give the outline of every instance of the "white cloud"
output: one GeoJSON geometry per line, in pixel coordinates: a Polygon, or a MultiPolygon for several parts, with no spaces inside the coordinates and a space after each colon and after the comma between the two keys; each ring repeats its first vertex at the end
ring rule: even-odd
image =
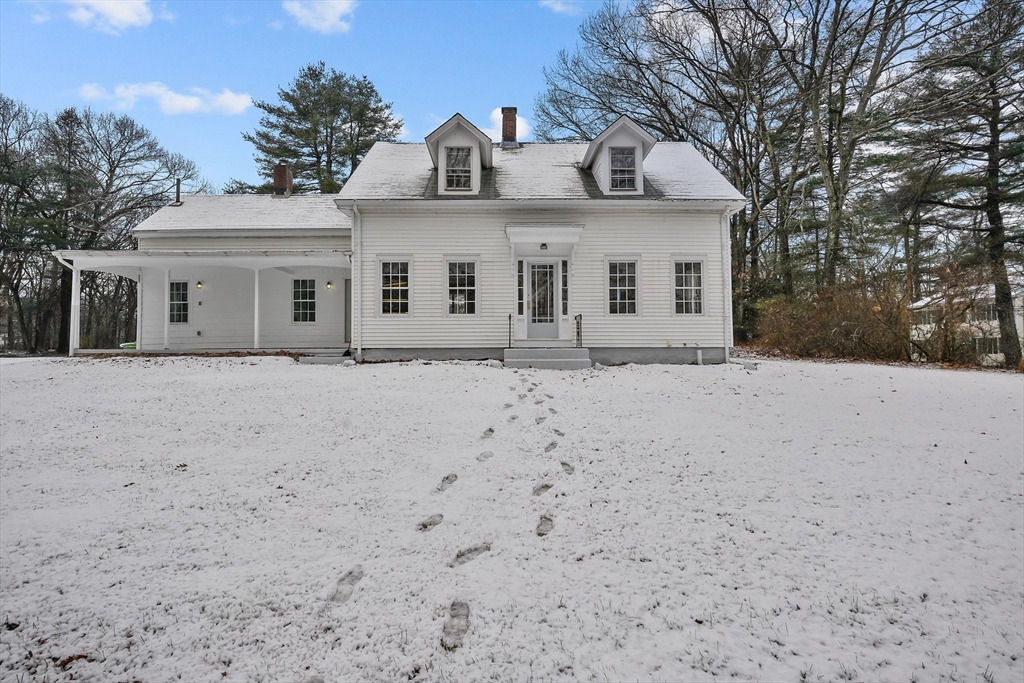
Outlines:
{"type": "Polygon", "coordinates": [[[105,100],[111,101],[114,107],[120,109],[131,109],[139,99],[149,98],[155,101],[162,113],[172,115],[176,114],[213,112],[230,115],[242,114],[252,105],[252,98],[247,94],[234,92],[224,87],[219,94],[200,88],[190,88],[191,94],[176,93],[161,82],[118,84],[112,94],[102,86],[95,83],[84,84],[79,89],[79,94],[84,100],[95,101],[105,100]]]}
{"type": "MultiPolygon", "coordinates": [[[[490,115],[490,127],[482,128],[482,132],[489,136],[494,142],[500,142],[502,137],[502,113],[500,107],[493,110],[490,115]]],[[[531,127],[528,121],[524,118],[516,115],[517,129],[517,140],[522,141],[530,135],[531,127]]]]}
{"type": "Polygon", "coordinates": [[[45,9],[38,9],[30,16],[30,21],[37,24],[46,23],[52,19],[52,15],[45,9]]]}
{"type": "MultiPolygon", "coordinates": [[[[73,21],[83,26],[115,34],[127,28],[148,26],[153,20],[154,16],[149,6],[149,0],[61,0],[72,7],[66,15],[73,21]]],[[[161,18],[166,19],[169,15],[162,11],[161,18]]]]}
{"type": "Polygon", "coordinates": [[[347,33],[351,25],[347,19],[353,12],[357,5],[356,0],[283,0],[282,5],[283,9],[295,19],[298,25],[323,34],[347,33]]]}
{"type": "Polygon", "coordinates": [[[579,14],[582,10],[582,0],[539,0],[539,6],[549,9],[556,13],[574,15],[579,14]]]}

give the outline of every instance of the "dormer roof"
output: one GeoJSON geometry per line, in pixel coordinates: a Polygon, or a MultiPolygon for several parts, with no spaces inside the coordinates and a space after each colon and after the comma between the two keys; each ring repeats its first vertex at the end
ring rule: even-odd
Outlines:
{"type": "Polygon", "coordinates": [[[426,136],[425,141],[434,169],[438,168],[439,160],[438,148],[441,140],[449,133],[460,126],[478,140],[479,156],[483,168],[490,168],[492,164],[492,143],[489,137],[481,131],[460,114],[456,113],[450,119],[426,136]]]}
{"type": "Polygon", "coordinates": [[[622,115],[601,133],[590,143],[582,161],[581,166],[587,170],[591,167],[605,141],[614,133],[622,128],[626,129],[640,140],[642,148],[642,158],[646,158],[653,148],[657,141],[654,137],[626,115],[622,115]]]}

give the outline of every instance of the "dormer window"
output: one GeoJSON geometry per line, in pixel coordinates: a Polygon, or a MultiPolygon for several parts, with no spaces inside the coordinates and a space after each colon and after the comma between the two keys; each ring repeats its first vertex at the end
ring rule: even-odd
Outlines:
{"type": "Polygon", "coordinates": [[[610,190],[636,190],[636,147],[609,147],[611,172],[610,183],[610,190]]]}
{"type": "Polygon", "coordinates": [[[445,189],[455,191],[470,191],[472,187],[472,147],[445,147],[446,164],[445,189]]]}

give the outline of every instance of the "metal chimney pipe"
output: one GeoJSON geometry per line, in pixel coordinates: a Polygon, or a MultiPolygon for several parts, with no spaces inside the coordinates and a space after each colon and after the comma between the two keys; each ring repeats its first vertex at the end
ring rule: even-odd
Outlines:
{"type": "Polygon", "coordinates": [[[176,185],[175,204],[181,204],[181,179],[176,177],[176,185]]]}

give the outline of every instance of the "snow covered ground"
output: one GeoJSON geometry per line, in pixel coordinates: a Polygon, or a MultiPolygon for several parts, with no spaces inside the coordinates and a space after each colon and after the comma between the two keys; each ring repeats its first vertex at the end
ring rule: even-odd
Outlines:
{"type": "Polygon", "coordinates": [[[853,364],[765,362],[753,373],[736,366],[628,366],[593,372],[515,371],[471,364],[296,365],[289,358],[40,360],[0,365],[0,679],[7,681],[597,681],[1024,681],[1024,379],[1019,375],[853,364]],[[425,531],[419,525],[438,513],[444,519],[425,531]],[[538,536],[543,515],[553,528],[538,536]]]}

